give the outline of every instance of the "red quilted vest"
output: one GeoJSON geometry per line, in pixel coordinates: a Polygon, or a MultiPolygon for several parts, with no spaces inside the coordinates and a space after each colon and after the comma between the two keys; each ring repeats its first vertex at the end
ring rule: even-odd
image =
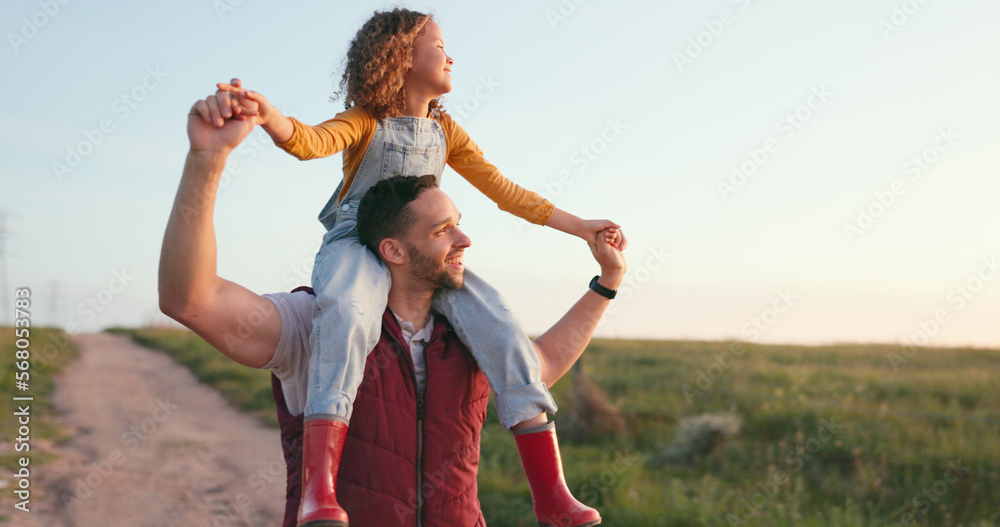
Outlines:
{"type": "MultiPolygon", "coordinates": [[[[485,420],[489,392],[488,383],[470,353],[447,323],[438,318],[425,351],[427,367],[427,386],[421,401],[417,393],[412,360],[394,316],[388,310],[383,314],[382,336],[367,360],[363,382],[359,388],[338,475],[337,500],[349,514],[352,527],[421,526],[485,526],[478,498],[477,474],[480,449],[480,433],[485,420]]],[[[288,472],[286,512],[283,526],[294,527],[301,489],[302,417],[288,414],[279,380],[271,375],[288,472]]]]}

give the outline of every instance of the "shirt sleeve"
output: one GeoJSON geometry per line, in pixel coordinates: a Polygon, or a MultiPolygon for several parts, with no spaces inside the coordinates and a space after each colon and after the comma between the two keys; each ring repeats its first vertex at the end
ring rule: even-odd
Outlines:
{"type": "Polygon", "coordinates": [[[536,193],[519,186],[503,176],[495,166],[486,160],[480,148],[474,143],[466,132],[447,114],[442,114],[441,121],[448,144],[448,164],[476,188],[496,203],[500,209],[513,214],[535,224],[546,225],[555,208],[553,204],[536,193]]]}
{"type": "Polygon", "coordinates": [[[359,107],[354,107],[336,115],[334,118],[314,126],[306,125],[293,117],[289,118],[293,124],[293,133],[288,141],[274,143],[281,149],[301,160],[305,160],[330,156],[360,143],[364,137],[372,135],[374,128],[374,122],[366,111],[359,107]]]}
{"type": "Polygon", "coordinates": [[[305,405],[308,382],[308,368],[311,355],[310,336],[312,325],[313,296],[304,291],[292,293],[282,293],[261,295],[275,305],[280,315],[282,326],[278,344],[271,359],[262,369],[270,369],[278,378],[281,383],[289,412],[293,415],[301,414],[305,405]]]}

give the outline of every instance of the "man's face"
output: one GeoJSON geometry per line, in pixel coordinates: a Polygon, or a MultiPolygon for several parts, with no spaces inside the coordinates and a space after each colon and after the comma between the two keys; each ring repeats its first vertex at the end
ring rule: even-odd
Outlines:
{"type": "Polygon", "coordinates": [[[464,283],[464,250],[471,245],[471,241],[458,227],[461,215],[451,199],[439,189],[433,188],[421,193],[410,205],[416,216],[416,220],[402,240],[409,256],[408,267],[411,276],[434,289],[444,287],[452,289],[460,289],[464,283]]]}

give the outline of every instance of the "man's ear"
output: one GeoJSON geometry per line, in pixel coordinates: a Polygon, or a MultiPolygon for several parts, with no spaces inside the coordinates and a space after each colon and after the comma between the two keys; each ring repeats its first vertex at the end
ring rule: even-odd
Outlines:
{"type": "Polygon", "coordinates": [[[403,264],[405,261],[407,253],[405,248],[400,241],[390,238],[385,238],[380,243],[378,247],[381,258],[386,263],[391,263],[399,265],[403,264]]]}

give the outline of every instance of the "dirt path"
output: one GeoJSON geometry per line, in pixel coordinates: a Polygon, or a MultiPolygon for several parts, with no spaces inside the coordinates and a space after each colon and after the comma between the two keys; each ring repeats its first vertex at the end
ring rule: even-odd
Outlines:
{"type": "Polygon", "coordinates": [[[72,438],[67,444],[53,447],[60,458],[38,468],[33,480],[32,511],[28,514],[10,514],[11,525],[84,527],[235,526],[280,526],[284,505],[284,468],[277,429],[266,428],[231,408],[215,391],[199,383],[186,369],[173,363],[166,355],[136,345],[126,337],[98,334],[75,336],[80,358],[58,377],[55,402],[64,417],[60,420],[71,428],[72,438]]]}

